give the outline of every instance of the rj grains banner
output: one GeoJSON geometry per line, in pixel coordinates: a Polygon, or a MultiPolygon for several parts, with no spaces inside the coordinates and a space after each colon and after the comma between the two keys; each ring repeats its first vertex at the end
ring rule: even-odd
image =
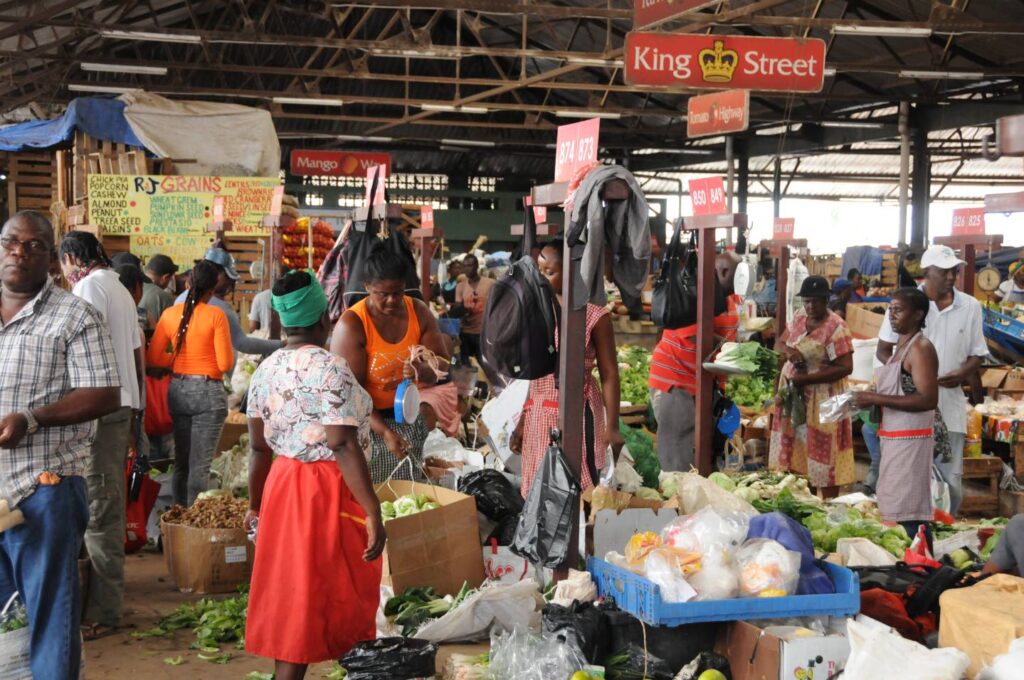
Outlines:
{"type": "Polygon", "coordinates": [[[145,260],[156,252],[168,255],[185,269],[191,266],[192,261],[201,258],[213,237],[207,228],[213,220],[214,199],[222,196],[224,205],[224,220],[233,223],[228,235],[265,236],[269,233],[262,225],[263,218],[270,213],[274,190],[281,182],[275,177],[174,176],[88,175],[89,222],[101,227],[105,235],[129,235],[131,252],[145,260]]]}

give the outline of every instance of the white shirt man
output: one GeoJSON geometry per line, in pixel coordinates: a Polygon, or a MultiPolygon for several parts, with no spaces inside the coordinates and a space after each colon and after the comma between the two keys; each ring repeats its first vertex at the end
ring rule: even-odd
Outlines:
{"type": "MultiPolygon", "coordinates": [[[[922,256],[921,265],[925,273],[925,282],[921,287],[931,302],[923,333],[934,345],[939,359],[939,399],[938,408],[949,431],[952,461],[935,461],[944,479],[950,485],[951,511],[955,516],[962,496],[961,490],[963,448],[967,429],[967,399],[962,388],[978,370],[981,359],[989,353],[983,333],[982,310],[977,300],[953,287],[958,267],[963,263],[948,246],[931,246],[922,256]]],[[[899,337],[893,332],[887,314],[879,333],[878,358],[884,362],[890,355],[899,337]]]]}

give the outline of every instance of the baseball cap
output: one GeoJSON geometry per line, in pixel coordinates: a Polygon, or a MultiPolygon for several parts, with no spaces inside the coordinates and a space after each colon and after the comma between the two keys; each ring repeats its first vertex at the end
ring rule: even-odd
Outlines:
{"type": "Polygon", "coordinates": [[[803,298],[812,297],[821,297],[828,298],[831,294],[829,283],[824,277],[818,276],[808,276],[802,283],[798,296],[803,298]]]}
{"type": "Polygon", "coordinates": [[[149,258],[145,269],[159,276],[177,273],[179,268],[168,256],[161,254],[156,254],[149,258]]]}
{"type": "Polygon", "coordinates": [[[942,269],[952,269],[964,264],[965,261],[957,257],[955,252],[950,247],[942,245],[932,245],[923,254],[921,258],[920,265],[922,269],[933,266],[942,269]]]}
{"type": "Polygon", "coordinates": [[[222,267],[229,278],[233,280],[239,279],[239,275],[235,266],[235,262],[233,256],[225,250],[221,248],[209,248],[204,255],[204,260],[212,262],[222,267]]]}
{"type": "Polygon", "coordinates": [[[851,281],[845,278],[838,278],[833,284],[832,288],[833,292],[837,294],[846,289],[852,286],[851,281]]]}
{"type": "Polygon", "coordinates": [[[115,254],[111,257],[111,261],[114,267],[125,265],[133,266],[141,270],[141,260],[133,254],[129,252],[120,252],[115,254]]]}

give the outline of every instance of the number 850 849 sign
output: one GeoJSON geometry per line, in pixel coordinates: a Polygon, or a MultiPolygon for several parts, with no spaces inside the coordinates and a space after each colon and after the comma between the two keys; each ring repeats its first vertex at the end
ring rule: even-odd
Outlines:
{"type": "Polygon", "coordinates": [[[597,160],[600,119],[595,118],[568,125],[559,126],[556,145],[555,182],[570,181],[578,169],[597,160]]]}

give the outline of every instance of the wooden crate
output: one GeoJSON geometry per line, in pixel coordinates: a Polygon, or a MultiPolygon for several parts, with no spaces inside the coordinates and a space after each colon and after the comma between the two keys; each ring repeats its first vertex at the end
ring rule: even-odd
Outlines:
{"type": "Polygon", "coordinates": [[[231,302],[246,324],[253,297],[258,293],[272,286],[271,251],[270,237],[228,236],[224,238],[224,247],[234,256],[239,276],[231,302]],[[259,261],[261,265],[253,267],[259,261]],[[255,277],[253,271],[260,275],[255,277]]]}
{"type": "Polygon", "coordinates": [[[986,480],[988,484],[988,492],[983,494],[966,496],[962,499],[959,511],[964,515],[982,515],[991,517],[998,514],[1000,502],[999,495],[999,483],[1002,473],[1002,460],[995,456],[984,455],[976,458],[963,458],[963,480],[986,480]]]}
{"type": "Polygon", "coordinates": [[[631,426],[638,425],[645,426],[649,424],[649,405],[645,404],[636,404],[638,405],[624,406],[620,407],[620,417],[625,424],[631,426]]]}
{"type": "Polygon", "coordinates": [[[8,174],[8,205],[10,214],[23,210],[32,210],[40,212],[48,217],[52,217],[50,209],[56,198],[56,163],[54,151],[50,150],[13,152],[9,155],[8,174]]]}

